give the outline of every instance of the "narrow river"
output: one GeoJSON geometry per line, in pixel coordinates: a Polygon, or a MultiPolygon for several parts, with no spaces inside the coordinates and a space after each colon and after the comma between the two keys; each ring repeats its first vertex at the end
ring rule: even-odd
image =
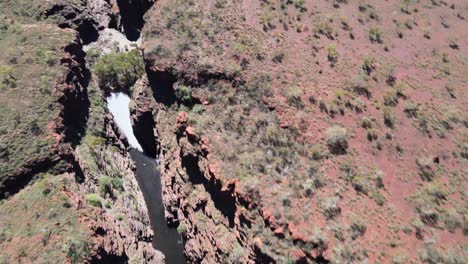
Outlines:
{"type": "Polygon", "coordinates": [[[113,93],[107,99],[109,111],[113,114],[115,121],[127,138],[131,147],[130,154],[136,166],[136,177],[146,202],[148,210],[151,226],[155,234],[153,241],[153,246],[164,254],[166,258],[166,263],[171,264],[181,264],[186,262],[183,252],[182,238],[177,232],[175,228],[169,228],[166,222],[164,211],[164,206],[162,200],[162,191],[161,187],[160,174],[157,168],[157,164],[156,160],[145,155],[142,151],[141,147],[133,133],[130,118],[129,104],[130,99],[125,93],[113,93]]]}

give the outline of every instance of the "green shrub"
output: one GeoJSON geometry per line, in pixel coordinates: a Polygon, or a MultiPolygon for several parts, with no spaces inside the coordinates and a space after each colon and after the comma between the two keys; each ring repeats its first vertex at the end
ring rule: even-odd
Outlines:
{"type": "Polygon", "coordinates": [[[383,110],[383,116],[385,125],[390,128],[393,128],[395,123],[396,119],[393,113],[392,112],[391,108],[387,107],[384,107],[383,110]]]}
{"type": "Polygon", "coordinates": [[[192,91],[191,87],[183,85],[179,85],[175,87],[175,92],[176,96],[182,103],[186,104],[190,104],[192,101],[192,91]]]}
{"type": "Polygon", "coordinates": [[[367,227],[366,227],[365,223],[358,219],[355,219],[351,225],[350,227],[351,229],[351,236],[352,240],[354,240],[359,237],[364,235],[366,231],[367,227]]]}
{"type": "Polygon", "coordinates": [[[335,45],[331,44],[331,45],[326,46],[327,55],[327,59],[333,64],[335,64],[338,60],[339,54],[337,50],[335,45]]]}
{"type": "Polygon", "coordinates": [[[348,149],[347,133],[346,129],[342,127],[338,126],[334,126],[327,129],[327,144],[330,150],[333,154],[342,154],[346,153],[347,147],[348,149]]]}
{"type": "Polygon", "coordinates": [[[406,101],[404,105],[404,111],[408,118],[409,116],[409,118],[413,117],[417,118],[418,117],[419,105],[415,103],[410,101],[406,101]]]}
{"type": "Polygon", "coordinates": [[[432,159],[425,157],[421,157],[416,159],[416,164],[419,170],[419,174],[423,180],[428,181],[429,181],[433,180],[435,176],[435,172],[434,167],[435,165],[432,159]]]}
{"type": "Polygon", "coordinates": [[[462,146],[461,147],[461,154],[460,152],[461,157],[466,158],[464,159],[468,159],[468,143],[466,143],[462,146]]]}
{"type": "Polygon", "coordinates": [[[86,258],[86,257],[90,255],[90,250],[89,246],[87,242],[82,240],[77,240],[73,238],[63,245],[63,249],[66,253],[66,254],[70,259],[72,264],[73,263],[79,263],[83,262],[86,258]]]}
{"type": "Polygon", "coordinates": [[[185,224],[181,223],[180,222],[177,228],[177,231],[179,235],[185,235],[187,231],[187,228],[185,224]]]}
{"type": "Polygon", "coordinates": [[[323,214],[327,219],[333,219],[340,215],[341,211],[341,209],[338,205],[339,199],[339,197],[333,196],[334,197],[329,197],[322,200],[321,199],[320,206],[321,210],[322,208],[323,214]]]}
{"type": "Polygon", "coordinates": [[[366,56],[363,61],[362,69],[369,75],[371,75],[370,74],[374,68],[375,59],[371,57],[367,56],[366,56]]]}
{"type": "Polygon", "coordinates": [[[199,104],[197,104],[193,106],[192,111],[193,112],[197,114],[199,114],[203,113],[204,110],[203,105],[199,104]]]}
{"type": "Polygon", "coordinates": [[[384,205],[386,200],[384,196],[378,191],[376,191],[373,195],[373,197],[377,205],[382,206],[384,205]]]}
{"type": "Polygon", "coordinates": [[[432,245],[427,245],[420,253],[420,258],[422,262],[432,264],[436,264],[444,262],[441,254],[439,250],[432,245]]]}
{"type": "Polygon", "coordinates": [[[99,191],[102,196],[105,197],[106,194],[112,194],[112,179],[108,176],[101,176],[99,179],[99,191]]]}
{"type": "Polygon", "coordinates": [[[302,91],[299,87],[295,86],[290,86],[292,87],[289,87],[287,92],[286,97],[288,104],[295,107],[299,109],[302,109],[304,106],[301,98],[302,92],[302,91]]]}
{"type": "Polygon", "coordinates": [[[305,11],[305,5],[304,7],[305,1],[306,0],[293,0],[294,7],[300,10],[301,11],[305,11]]]}
{"type": "Polygon", "coordinates": [[[361,120],[361,126],[364,128],[368,128],[366,129],[372,128],[372,118],[370,117],[362,117],[361,120]]]}
{"type": "Polygon", "coordinates": [[[123,189],[123,180],[121,178],[115,177],[111,179],[112,186],[113,188],[119,191],[123,191],[124,187],[123,189]]]}
{"type": "Polygon", "coordinates": [[[101,146],[105,145],[106,139],[101,137],[90,135],[86,135],[84,139],[84,141],[88,147],[93,148],[97,146],[101,146]]]}
{"type": "Polygon", "coordinates": [[[284,59],[285,55],[284,51],[280,50],[277,50],[273,55],[272,61],[276,63],[282,63],[284,59]]]}
{"type": "Polygon", "coordinates": [[[98,76],[100,87],[110,88],[112,90],[127,90],[144,74],[144,66],[142,57],[139,51],[136,49],[126,53],[115,53],[107,54],[98,59],[97,60],[94,66],[94,73],[98,76]]]}
{"type": "Polygon", "coordinates": [[[388,90],[383,97],[384,101],[384,104],[387,106],[396,106],[398,103],[398,99],[396,90],[392,89],[390,90],[388,90]]]}
{"type": "Polygon", "coordinates": [[[450,209],[445,215],[445,218],[444,223],[446,228],[451,232],[453,232],[462,225],[461,221],[458,216],[456,211],[454,209],[450,209]]]}
{"type": "Polygon", "coordinates": [[[368,32],[369,38],[372,43],[383,43],[380,29],[376,27],[371,27],[368,32]]]}
{"type": "Polygon", "coordinates": [[[367,139],[370,141],[377,140],[378,138],[378,131],[376,129],[372,128],[371,128],[367,130],[367,139]]]}
{"type": "Polygon", "coordinates": [[[87,203],[93,206],[101,208],[102,206],[102,201],[101,197],[97,194],[93,193],[89,194],[88,194],[85,196],[87,203]]]}

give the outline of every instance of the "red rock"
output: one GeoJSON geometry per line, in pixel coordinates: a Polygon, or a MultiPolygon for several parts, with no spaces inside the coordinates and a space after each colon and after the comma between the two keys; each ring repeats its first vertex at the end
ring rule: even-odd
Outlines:
{"type": "Polygon", "coordinates": [[[211,152],[210,151],[210,148],[209,139],[205,137],[202,137],[201,140],[201,146],[200,146],[203,151],[207,153],[211,152]]]}
{"type": "Polygon", "coordinates": [[[180,111],[182,112],[179,112],[177,119],[177,123],[186,123],[188,119],[188,114],[184,111],[180,111]]]}
{"type": "Polygon", "coordinates": [[[261,248],[263,245],[262,239],[259,237],[255,237],[253,241],[255,245],[257,248],[261,248]]]}
{"type": "Polygon", "coordinates": [[[283,227],[279,227],[277,228],[272,232],[277,236],[283,237],[285,236],[284,232],[284,228],[283,227]]]}
{"type": "Polygon", "coordinates": [[[190,137],[196,137],[196,133],[194,132],[192,127],[191,126],[187,126],[185,130],[186,134],[190,137]]]}
{"type": "Polygon", "coordinates": [[[291,258],[297,263],[305,263],[306,261],[306,255],[302,250],[298,249],[293,249],[290,254],[291,258]]]}
{"type": "Polygon", "coordinates": [[[291,233],[291,237],[293,241],[301,241],[304,243],[308,242],[308,239],[306,234],[302,233],[299,229],[299,228],[292,224],[288,224],[288,228],[290,233],[291,233]]]}
{"type": "Polygon", "coordinates": [[[188,117],[186,112],[182,111],[181,113],[180,111],[177,117],[177,121],[176,126],[177,130],[181,132],[185,129],[187,125],[188,117]]]}

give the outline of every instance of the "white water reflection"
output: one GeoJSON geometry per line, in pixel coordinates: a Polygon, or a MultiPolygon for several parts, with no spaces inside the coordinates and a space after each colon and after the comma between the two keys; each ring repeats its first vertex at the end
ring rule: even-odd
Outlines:
{"type": "Polygon", "coordinates": [[[130,146],[137,149],[137,150],[142,151],[142,147],[138,142],[133,132],[133,131],[130,119],[130,113],[129,108],[130,98],[125,94],[120,92],[118,93],[113,93],[107,98],[108,108],[114,117],[114,119],[118,126],[120,128],[127,138],[130,146]]]}

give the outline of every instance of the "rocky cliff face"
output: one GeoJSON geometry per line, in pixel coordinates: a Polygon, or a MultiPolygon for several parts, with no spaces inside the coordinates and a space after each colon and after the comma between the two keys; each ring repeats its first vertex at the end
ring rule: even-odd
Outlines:
{"type": "Polygon", "coordinates": [[[161,90],[152,90],[148,79],[145,77],[138,82],[133,94],[132,115],[136,131],[147,131],[141,136],[147,139],[155,139],[161,166],[163,193],[163,198],[166,209],[166,218],[171,225],[181,230],[184,238],[185,252],[189,262],[203,262],[201,263],[247,261],[248,258],[259,261],[265,257],[257,254],[253,249],[252,238],[248,231],[252,221],[246,208],[255,208],[255,204],[247,197],[239,193],[237,180],[226,181],[221,175],[211,157],[209,139],[197,136],[188,122],[188,116],[186,112],[180,112],[174,119],[174,112],[168,110],[166,105],[153,96],[161,90]],[[140,125],[144,123],[154,123],[155,127],[151,129],[140,125]],[[150,115],[152,120],[147,120],[150,115]],[[148,132],[153,131],[154,135],[148,132]]]}
{"type": "Polygon", "coordinates": [[[0,206],[0,262],[37,262],[50,261],[80,263],[86,262],[123,263],[164,263],[164,256],[152,247],[153,232],[150,227],[146,205],[134,175],[134,166],[127,151],[128,144],[108,113],[103,95],[97,85],[97,81],[88,68],[82,44],[95,40],[100,30],[110,27],[119,27],[119,15],[107,1],[64,1],[24,2],[2,1],[0,8],[6,16],[1,18],[0,45],[8,47],[8,51],[0,56],[1,70],[0,101],[8,103],[1,115],[6,122],[2,124],[0,142],[1,147],[0,206]]]}

